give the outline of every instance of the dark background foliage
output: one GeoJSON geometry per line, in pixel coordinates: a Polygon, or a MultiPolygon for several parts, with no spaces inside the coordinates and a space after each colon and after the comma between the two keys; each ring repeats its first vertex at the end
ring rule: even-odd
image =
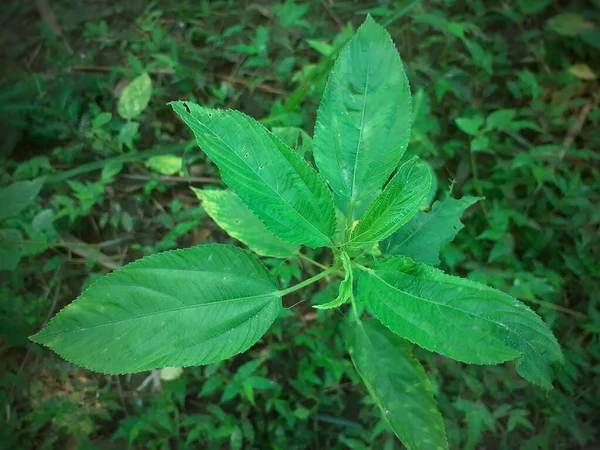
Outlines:
{"type": "MultiPolygon", "coordinates": [[[[158,371],[127,376],[103,376],[75,367],[26,339],[98,276],[149,253],[207,242],[233,242],[206,215],[187,186],[220,185],[219,175],[166,104],[173,99],[189,99],[208,106],[240,109],[270,127],[296,126],[312,134],[316,108],[334,57],[368,12],[389,30],[404,61],[412,89],[415,121],[409,151],[432,163],[439,183],[438,195],[477,195],[486,198],[467,211],[464,230],[442,253],[443,268],[507,291],[533,307],[553,329],[565,353],[566,365],[549,393],[519,379],[513,366],[468,366],[417,349],[432,381],[445,420],[451,448],[593,449],[600,441],[600,301],[599,230],[600,216],[598,75],[600,71],[600,1],[509,0],[501,2],[478,0],[371,1],[329,0],[304,2],[40,0],[1,3],[0,184],[46,175],[45,186],[37,201],[8,224],[23,234],[21,263],[13,272],[0,272],[0,447],[14,449],[45,448],[256,448],[261,449],[400,448],[353,370],[340,337],[343,311],[315,311],[310,305],[331,299],[336,287],[305,290],[285,301],[288,308],[269,333],[247,353],[211,366],[186,369],[179,378],[166,382],[158,371]],[[115,107],[126,83],[143,72],[150,73],[154,88],[149,107],[131,123],[120,118],[115,107]]],[[[266,260],[285,286],[316,272],[300,260],[266,260]]],[[[324,263],[329,256],[317,251],[310,256],[324,263]]]]}

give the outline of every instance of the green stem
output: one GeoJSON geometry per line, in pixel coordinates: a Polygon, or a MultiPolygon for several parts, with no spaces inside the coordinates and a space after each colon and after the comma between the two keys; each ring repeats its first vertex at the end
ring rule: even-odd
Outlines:
{"type": "Polygon", "coordinates": [[[303,254],[299,252],[295,255],[297,255],[297,257],[310,263],[322,269],[328,269],[328,267],[303,254]]]}
{"type": "Polygon", "coordinates": [[[339,268],[335,265],[328,268],[322,272],[295,285],[283,290],[277,292],[280,296],[284,296],[294,292],[314,283],[327,276],[339,268]]]}
{"type": "Polygon", "coordinates": [[[44,246],[48,248],[102,248],[117,244],[124,240],[107,241],[109,242],[95,244],[91,243],[65,242],[48,242],[44,241],[22,240],[0,240],[0,241],[20,245],[40,246],[44,246]]]}
{"type": "MultiPolygon", "coordinates": [[[[475,151],[474,153],[471,149],[470,153],[470,157],[472,172],[476,190],[478,195],[483,198],[485,197],[482,187],[481,187],[478,175],[478,169],[475,156],[475,151]]],[[[488,213],[485,204],[482,200],[481,207],[487,219],[488,213]]]]}
{"type": "Polygon", "coordinates": [[[125,154],[110,158],[100,160],[78,166],[73,169],[59,172],[49,176],[46,180],[46,184],[50,184],[59,182],[90,172],[103,169],[108,162],[114,161],[123,163],[146,159],[151,157],[176,153],[186,148],[190,143],[183,143],[170,146],[156,148],[138,152],[125,154]]]}
{"type": "Polygon", "coordinates": [[[350,296],[352,307],[352,308],[355,318],[355,319],[359,324],[361,321],[358,312],[355,300],[353,293],[352,292],[350,296]]]}

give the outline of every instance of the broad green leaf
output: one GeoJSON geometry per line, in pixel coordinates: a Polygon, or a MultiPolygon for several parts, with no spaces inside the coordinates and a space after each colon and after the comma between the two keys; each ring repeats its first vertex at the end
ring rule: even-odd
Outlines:
{"type": "Polygon", "coordinates": [[[380,321],[398,335],[428,350],[436,352],[462,362],[480,364],[496,364],[511,360],[515,361],[518,373],[529,381],[547,388],[551,388],[551,382],[562,364],[563,360],[560,348],[551,332],[541,319],[528,307],[506,294],[476,282],[448,275],[438,270],[402,257],[392,257],[379,262],[359,278],[358,295],[380,321]]]}
{"type": "Polygon", "coordinates": [[[345,251],[340,254],[340,259],[345,273],[344,278],[340,284],[338,296],[333,300],[324,304],[313,306],[317,309],[330,309],[338,307],[345,303],[349,299],[352,294],[353,282],[353,275],[350,257],[345,251]]]}
{"type": "Polygon", "coordinates": [[[148,74],[144,73],[133,80],[125,87],[120,97],[117,109],[120,116],[125,119],[129,120],[134,118],[141,114],[147,106],[150,100],[152,93],[152,81],[148,74]]]}
{"type": "Polygon", "coordinates": [[[234,192],[227,190],[202,190],[191,187],[202,204],[208,215],[223,229],[231,236],[245,244],[254,252],[264,256],[285,257],[293,256],[299,249],[297,245],[290,244],[280,239],[268,230],[265,226],[239,198],[234,192]]]}
{"type": "Polygon", "coordinates": [[[30,205],[39,193],[44,182],[44,176],[30,181],[22,181],[16,182],[4,188],[0,189],[0,221],[18,214],[30,205]]]}
{"type": "Polygon", "coordinates": [[[336,203],[345,214],[352,208],[356,213],[355,203],[367,205],[375,198],[403,155],[409,140],[411,124],[411,100],[408,82],[400,57],[388,33],[369,16],[358,30],[354,38],[345,46],[331,71],[318,113],[313,142],[315,161],[320,171],[328,181],[336,196],[336,203]]]}
{"type": "Polygon", "coordinates": [[[21,232],[16,229],[0,229],[0,270],[13,270],[18,264],[21,258],[21,245],[17,242],[23,239],[21,232]]]}
{"type": "Polygon", "coordinates": [[[231,110],[225,111],[208,109],[189,102],[171,102],[174,110],[193,131],[199,145],[219,168],[223,180],[275,235],[293,244],[303,244],[314,248],[330,245],[330,238],[335,230],[335,218],[332,197],[325,183],[300,155],[288,147],[259,123],[240,112],[231,110]]]}
{"type": "Polygon", "coordinates": [[[167,252],[144,258],[128,265],[95,282],[76,300],[64,309],[43,329],[31,338],[34,342],[46,345],[67,360],[96,371],[111,374],[136,372],[162,367],[182,367],[207,364],[226,359],[250,348],[268,329],[281,309],[281,300],[276,281],[260,261],[249,252],[232,246],[212,244],[167,252]]]}
{"type": "Polygon", "coordinates": [[[457,234],[464,226],[459,219],[468,207],[476,202],[479,198],[467,196],[457,200],[451,197],[434,203],[430,212],[419,211],[409,222],[385,240],[380,243],[380,249],[383,255],[400,255],[407,256],[417,262],[421,262],[431,265],[436,265],[440,264],[439,255],[440,248],[454,239],[457,234]]]}
{"type": "Polygon", "coordinates": [[[391,332],[373,319],[368,319],[358,323],[352,323],[346,336],[349,352],[355,367],[367,386],[369,392],[381,410],[383,416],[397,436],[409,450],[439,450],[448,448],[442,417],[437,407],[429,380],[422,366],[412,355],[412,345],[391,332]]]}
{"type": "Polygon", "coordinates": [[[352,231],[349,243],[350,247],[357,248],[363,247],[368,245],[372,246],[393,233],[412,218],[418,211],[431,186],[431,173],[427,166],[415,157],[403,164],[380,195],[375,199],[362,218],[352,231]]]}

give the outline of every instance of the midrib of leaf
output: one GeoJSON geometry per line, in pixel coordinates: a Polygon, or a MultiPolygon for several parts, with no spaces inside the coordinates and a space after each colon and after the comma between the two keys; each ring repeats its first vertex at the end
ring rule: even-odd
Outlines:
{"type": "MultiPolygon", "coordinates": [[[[54,336],[83,330],[88,330],[108,325],[136,320],[162,314],[167,314],[184,310],[198,308],[218,304],[228,303],[243,300],[248,300],[260,298],[267,298],[272,296],[275,299],[279,298],[276,294],[277,290],[272,293],[267,293],[244,297],[239,297],[204,303],[192,305],[188,305],[176,308],[170,308],[159,311],[152,312],[126,318],[111,320],[98,324],[74,329],[57,331],[52,333],[44,334],[44,337],[54,336]]],[[[162,291],[156,291],[157,293],[164,294],[162,291]]],[[[128,285],[120,285],[125,287],[128,285]]]]}
{"type": "MultiPolygon", "coordinates": [[[[426,223],[427,223],[434,218],[434,217],[438,215],[432,211],[431,213],[424,213],[427,219],[421,222],[418,227],[409,234],[406,238],[395,245],[397,247],[401,246],[408,241],[418,232],[424,227],[426,223]]],[[[390,249],[391,245],[388,245],[388,250],[390,249]]],[[[409,221],[405,226],[408,225],[409,221]]]]}
{"type": "MultiPolygon", "coordinates": [[[[363,106],[361,114],[361,119],[359,132],[359,136],[357,144],[357,148],[355,154],[355,159],[353,173],[353,178],[351,188],[351,202],[356,201],[355,194],[356,178],[358,163],[358,157],[362,141],[362,137],[364,126],[364,117],[365,113],[368,94],[369,87],[370,69],[370,58],[367,58],[367,69],[364,95],[363,106]]],[[[353,218],[349,218],[350,220],[353,218]]]]}
{"type": "MultiPolygon", "coordinates": [[[[207,130],[216,138],[226,146],[236,157],[256,175],[263,181],[266,186],[267,186],[299,217],[312,228],[316,231],[327,240],[329,240],[329,236],[327,236],[321,231],[317,228],[293,207],[286,199],[281,196],[281,194],[268,183],[264,179],[259,172],[255,171],[238,153],[209,128],[193,116],[192,114],[188,113],[192,119],[196,121],[200,126],[207,130]]],[[[298,176],[304,183],[308,187],[302,176],[298,176]]],[[[309,188],[309,193],[313,194],[311,190],[309,188]]],[[[279,183],[278,179],[276,176],[277,183],[279,183]]],[[[287,158],[285,158],[287,162],[287,158]]]]}
{"type": "MultiPolygon", "coordinates": [[[[486,317],[451,306],[446,303],[438,303],[415,295],[402,290],[390,284],[376,274],[374,274],[375,277],[391,288],[410,297],[435,305],[440,309],[440,306],[460,312],[487,322],[493,323],[508,331],[518,337],[518,342],[522,342],[518,333],[503,323],[490,319],[486,317]]],[[[496,340],[500,342],[505,346],[523,355],[523,352],[508,346],[495,336],[491,336],[496,340]]],[[[536,355],[540,356],[529,340],[525,342],[532,349],[536,355]]],[[[524,326],[535,332],[536,334],[541,335],[539,331],[534,329],[529,326],[519,323],[520,326],[524,326]]],[[[388,304],[385,300],[381,301],[389,308],[393,310],[393,307],[388,304]]],[[[405,275],[418,279],[419,277],[402,272],[405,275]]],[[[509,313],[514,314],[514,312],[508,311],[509,313]]],[[[401,318],[405,319],[407,318],[403,317],[401,318]]],[[[371,272],[375,273],[375,271],[371,272]]]]}

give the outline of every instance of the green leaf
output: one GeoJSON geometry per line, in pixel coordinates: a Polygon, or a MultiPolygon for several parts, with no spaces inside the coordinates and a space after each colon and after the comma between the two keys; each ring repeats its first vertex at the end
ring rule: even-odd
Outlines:
{"type": "Polygon", "coordinates": [[[448,275],[438,270],[402,257],[392,257],[377,263],[358,279],[358,296],[382,323],[400,336],[428,350],[436,352],[462,362],[480,364],[496,364],[511,360],[515,361],[518,373],[529,381],[547,388],[551,388],[551,382],[562,364],[563,360],[560,348],[551,332],[541,319],[528,307],[506,294],[476,282],[448,275]]]}
{"type": "Polygon", "coordinates": [[[270,130],[289,147],[293,149],[303,156],[307,153],[312,153],[312,138],[305,132],[301,129],[296,127],[275,127],[270,130]]]}
{"type": "Polygon", "coordinates": [[[381,410],[383,416],[397,436],[409,450],[413,449],[428,450],[448,449],[442,417],[437,407],[429,380],[422,366],[412,355],[412,345],[394,334],[373,319],[368,319],[361,322],[352,324],[347,335],[347,343],[350,355],[355,367],[367,386],[369,392],[381,410]]]}
{"type": "Polygon", "coordinates": [[[231,236],[245,244],[254,252],[264,256],[283,257],[293,256],[299,249],[297,245],[290,244],[280,239],[268,230],[265,226],[239,198],[234,192],[227,190],[202,190],[191,187],[202,204],[208,215],[223,229],[231,236]]]}
{"type": "Polygon", "coordinates": [[[361,202],[367,205],[374,199],[400,160],[408,144],[411,125],[411,99],[408,82],[400,57],[388,33],[369,16],[357,32],[354,38],[345,46],[331,71],[318,113],[313,142],[315,161],[320,171],[328,181],[336,197],[336,203],[345,214],[354,204],[361,202]]]}
{"type": "Polygon", "coordinates": [[[93,120],[92,122],[92,126],[95,130],[102,127],[110,122],[112,118],[112,113],[108,112],[102,112],[96,116],[93,120]]]}
{"type": "Polygon", "coordinates": [[[135,118],[144,111],[150,100],[152,93],[152,81],[148,74],[144,73],[133,80],[126,86],[121,95],[118,105],[118,112],[121,117],[128,120],[135,118]]]}
{"type": "Polygon", "coordinates": [[[455,119],[456,125],[464,132],[472,136],[477,136],[481,127],[483,126],[483,118],[479,115],[471,117],[459,117],[455,119]]]}
{"type": "Polygon", "coordinates": [[[111,374],[136,372],[162,367],[182,367],[207,364],[226,359],[250,348],[268,329],[281,310],[281,300],[276,281],[260,261],[251,253],[233,246],[212,244],[157,254],[134,262],[93,283],[81,296],[52,319],[46,327],[31,338],[34,342],[44,344],[69,361],[99,372],[111,374]]]}
{"type": "Polygon", "coordinates": [[[340,257],[345,274],[344,278],[340,284],[338,298],[324,304],[316,305],[313,308],[320,309],[330,309],[338,307],[345,303],[349,299],[352,294],[353,280],[353,275],[350,257],[346,252],[341,252],[340,257]]]}
{"type": "Polygon", "coordinates": [[[330,245],[330,238],[335,230],[335,217],[332,197],[325,183],[300,155],[288,147],[259,123],[240,112],[231,110],[225,111],[208,109],[189,102],[171,102],[174,110],[193,131],[199,145],[219,168],[223,180],[275,235],[293,244],[303,244],[314,248],[330,245]]]}
{"type": "Polygon", "coordinates": [[[439,255],[440,248],[454,239],[457,234],[464,226],[459,219],[467,208],[476,202],[479,198],[467,196],[457,200],[451,197],[434,203],[430,212],[418,212],[414,218],[387,239],[380,243],[380,250],[385,255],[400,255],[407,256],[417,262],[421,262],[431,265],[436,265],[440,264],[439,255]]]}
{"type": "Polygon", "coordinates": [[[29,206],[38,195],[43,185],[45,178],[41,177],[30,181],[24,181],[16,182],[4,188],[0,189],[0,221],[12,216],[15,216],[29,206]]]}
{"type": "Polygon", "coordinates": [[[23,239],[21,232],[16,229],[0,229],[0,270],[7,270],[11,271],[16,268],[21,258],[21,245],[17,242],[23,239]]]}
{"type": "Polygon", "coordinates": [[[412,218],[418,211],[431,186],[431,172],[425,164],[415,157],[403,164],[381,194],[375,199],[362,218],[352,231],[350,238],[349,245],[354,248],[359,248],[368,245],[372,246],[393,233],[412,218]]]}
{"type": "Polygon", "coordinates": [[[516,111],[513,109],[502,109],[493,112],[487,117],[486,122],[486,126],[491,129],[508,129],[516,114],[516,111]]]}
{"type": "Polygon", "coordinates": [[[587,31],[594,29],[595,25],[594,23],[586,20],[579,14],[571,12],[565,12],[554,16],[547,21],[547,26],[558,34],[571,37],[577,36],[587,31]]]}

